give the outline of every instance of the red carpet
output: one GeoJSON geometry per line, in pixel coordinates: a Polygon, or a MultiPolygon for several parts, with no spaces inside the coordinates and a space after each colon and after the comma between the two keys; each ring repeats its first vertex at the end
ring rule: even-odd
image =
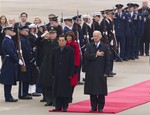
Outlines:
{"type": "MultiPolygon", "coordinates": [[[[125,88],[109,93],[107,97],[106,95],[106,102],[105,107],[103,111],[103,113],[112,113],[112,114],[120,112],[134,107],[145,103],[150,102],[150,80],[148,80],[134,85],[129,87],[125,88]]],[[[68,112],[74,112],[83,113],[87,113],[89,112],[91,108],[90,109],[90,104],[89,100],[84,100],[86,101],[83,101],[72,104],[69,105],[68,112]]],[[[49,112],[52,112],[50,109],[49,112]]]]}

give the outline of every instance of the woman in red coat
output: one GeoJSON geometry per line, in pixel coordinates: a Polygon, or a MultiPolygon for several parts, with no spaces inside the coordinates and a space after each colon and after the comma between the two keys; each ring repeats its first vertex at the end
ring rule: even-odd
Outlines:
{"type": "Polygon", "coordinates": [[[66,45],[73,48],[74,52],[74,57],[75,55],[74,59],[74,63],[75,67],[74,75],[71,79],[72,93],[69,101],[71,104],[73,97],[72,99],[73,96],[74,88],[77,84],[78,80],[78,69],[80,65],[80,52],[78,43],[75,41],[75,35],[73,31],[69,31],[66,33],[67,43],[66,45]]]}

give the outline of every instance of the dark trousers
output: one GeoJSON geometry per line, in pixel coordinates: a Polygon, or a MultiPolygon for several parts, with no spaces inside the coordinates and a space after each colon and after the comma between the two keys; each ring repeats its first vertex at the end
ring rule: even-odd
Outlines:
{"type": "Polygon", "coordinates": [[[146,41],[143,40],[143,37],[140,42],[140,55],[144,55],[144,53],[147,54],[149,54],[149,41],[148,40],[146,41]]]}
{"type": "Polygon", "coordinates": [[[52,94],[52,87],[44,86],[43,87],[43,96],[48,104],[54,104],[55,102],[54,103],[54,98],[52,94]]]}
{"type": "Polygon", "coordinates": [[[12,86],[13,85],[4,85],[4,94],[5,100],[8,100],[12,98],[11,92],[12,86]]]}
{"type": "MultiPolygon", "coordinates": [[[[125,37],[123,36],[116,36],[117,43],[120,47],[120,57],[123,59],[125,59],[125,37]]],[[[116,56],[116,58],[117,58],[117,57],[116,56]]]]}
{"type": "Polygon", "coordinates": [[[125,49],[125,58],[127,59],[131,58],[131,44],[132,36],[126,36],[125,49]]]}
{"type": "Polygon", "coordinates": [[[105,103],[105,95],[95,95],[91,94],[90,96],[91,108],[92,110],[96,110],[99,109],[103,110],[105,103]]]}
{"type": "Polygon", "coordinates": [[[23,97],[28,95],[29,83],[30,82],[24,81],[19,81],[19,97],[23,97]]]}
{"type": "Polygon", "coordinates": [[[55,108],[58,109],[67,109],[68,107],[68,99],[70,98],[66,97],[56,97],[56,103],[55,108]]]}
{"type": "Polygon", "coordinates": [[[136,41],[135,45],[136,43],[135,48],[135,57],[138,57],[139,55],[139,53],[140,49],[139,51],[140,47],[140,41],[141,37],[140,36],[136,36],[136,41]]]}
{"type": "Polygon", "coordinates": [[[75,86],[72,86],[71,89],[71,96],[69,98],[69,103],[72,103],[73,99],[73,94],[75,86]]]}
{"type": "Polygon", "coordinates": [[[110,45],[110,71],[108,72],[112,73],[113,72],[113,68],[114,64],[115,54],[112,48],[111,47],[110,45]]]}

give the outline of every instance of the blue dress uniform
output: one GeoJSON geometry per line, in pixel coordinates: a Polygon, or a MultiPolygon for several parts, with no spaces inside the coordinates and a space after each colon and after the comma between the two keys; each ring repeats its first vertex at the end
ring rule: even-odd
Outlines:
{"type": "Polygon", "coordinates": [[[86,45],[88,41],[86,40],[86,36],[88,40],[89,39],[90,44],[92,42],[91,37],[92,39],[92,33],[91,28],[87,23],[83,23],[82,30],[86,43],[86,45]]]}
{"type": "MultiPolygon", "coordinates": [[[[116,36],[117,44],[120,45],[120,56],[124,61],[125,57],[125,14],[122,12],[117,12],[116,14],[115,12],[114,22],[115,32],[116,36]]],[[[120,9],[124,6],[121,4],[117,4],[116,7],[118,9],[120,9]]]]}
{"type": "MultiPolygon", "coordinates": [[[[138,57],[139,55],[140,41],[141,37],[143,36],[144,28],[144,19],[141,13],[137,12],[134,12],[134,16],[133,21],[134,29],[135,35],[134,33],[135,38],[135,42],[134,53],[135,59],[136,59],[140,58],[138,57]]],[[[138,4],[134,4],[134,7],[137,8],[140,6],[138,4]]]]}
{"type": "MultiPolygon", "coordinates": [[[[0,83],[4,84],[4,93],[5,101],[10,102],[16,102],[17,100],[12,98],[11,91],[12,85],[16,85],[17,77],[17,68],[19,60],[19,58],[17,56],[17,49],[16,49],[13,41],[11,37],[7,35],[6,34],[3,40],[2,45],[2,46],[4,54],[4,60],[2,64],[1,72],[0,77],[0,83]]],[[[7,29],[11,29],[11,26],[10,28],[8,27],[7,29]]]]}
{"type": "MultiPolygon", "coordinates": [[[[72,27],[70,27],[66,25],[64,28],[63,33],[64,31],[64,34],[65,36],[68,31],[72,31],[72,27]]],[[[64,22],[68,21],[68,22],[72,23],[72,18],[67,18],[63,20],[65,21],[64,22]]]]}
{"type": "MultiPolygon", "coordinates": [[[[26,72],[20,72],[19,81],[20,79],[19,84],[19,99],[31,99],[33,98],[28,95],[28,93],[29,83],[31,79],[31,67],[35,60],[34,59],[32,55],[32,52],[31,45],[27,37],[21,34],[20,36],[21,46],[23,58],[26,66],[26,72]]],[[[23,30],[21,29],[27,29],[28,27],[26,26],[24,26],[19,29],[23,30]]]]}
{"type": "MultiPolygon", "coordinates": [[[[126,12],[126,26],[125,24],[126,28],[126,34],[125,49],[125,56],[126,60],[132,59],[133,61],[135,59],[134,52],[135,43],[134,28],[133,20],[134,18],[133,12],[126,12]]],[[[130,8],[134,6],[134,4],[130,3],[126,5],[130,8]]]]}

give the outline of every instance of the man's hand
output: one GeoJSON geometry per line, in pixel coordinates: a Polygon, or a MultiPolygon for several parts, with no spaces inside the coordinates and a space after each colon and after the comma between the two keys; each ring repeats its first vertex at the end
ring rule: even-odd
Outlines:
{"type": "Polygon", "coordinates": [[[100,56],[104,56],[104,52],[102,51],[97,51],[96,53],[96,57],[100,56]]]}
{"type": "Polygon", "coordinates": [[[23,65],[22,59],[21,61],[20,58],[18,64],[21,65],[23,65]]]}

